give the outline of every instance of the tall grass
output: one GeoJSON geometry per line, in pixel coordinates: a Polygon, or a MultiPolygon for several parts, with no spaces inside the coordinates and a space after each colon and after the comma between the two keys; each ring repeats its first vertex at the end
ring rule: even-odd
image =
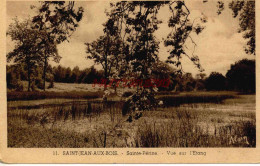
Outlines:
{"type": "MultiPolygon", "coordinates": [[[[165,116],[165,121],[155,120],[146,120],[146,118],[141,119],[136,125],[137,129],[133,136],[127,134],[123,138],[119,132],[118,127],[122,128],[122,126],[130,123],[117,121],[112,128],[104,127],[96,132],[80,133],[69,131],[62,131],[58,128],[54,127],[57,122],[62,121],[65,123],[68,121],[75,121],[83,118],[93,118],[94,116],[98,116],[98,114],[94,113],[96,107],[91,106],[93,112],[84,115],[84,111],[87,108],[82,107],[82,109],[75,105],[70,108],[61,108],[56,111],[46,113],[46,112],[39,113],[35,111],[13,110],[8,116],[8,146],[11,147],[117,147],[116,141],[127,139],[131,141],[124,141],[124,147],[256,147],[256,131],[255,120],[245,120],[241,119],[224,125],[215,125],[213,133],[209,131],[209,126],[204,127],[199,124],[199,118],[197,113],[189,110],[177,109],[173,112],[165,116]],[[44,127],[48,124],[52,124],[52,127],[44,127]],[[61,140],[64,144],[60,144],[61,140]],[[116,133],[111,135],[111,132],[116,133]],[[31,139],[38,139],[38,141],[31,139]]],[[[93,124],[98,123],[99,119],[98,119],[93,124]]],[[[118,118],[120,114],[114,115],[118,118]]],[[[92,121],[89,119],[89,124],[92,121]]]]}
{"type": "Polygon", "coordinates": [[[50,148],[62,147],[66,148],[71,147],[77,148],[82,147],[88,147],[92,146],[89,135],[86,133],[70,132],[66,132],[55,128],[47,129],[41,126],[32,126],[25,123],[20,123],[20,124],[14,121],[10,120],[8,122],[8,147],[16,147],[35,148],[39,147],[50,148]]]}
{"type": "Polygon", "coordinates": [[[214,134],[210,134],[208,126],[204,128],[198,124],[198,116],[190,111],[184,110],[177,110],[176,114],[172,114],[171,119],[167,122],[162,124],[155,121],[151,122],[145,121],[144,125],[140,126],[139,127],[136,134],[134,143],[136,147],[256,147],[256,129],[255,120],[242,120],[235,121],[227,125],[221,126],[215,126],[214,130],[214,134]]]}
{"type": "MultiPolygon", "coordinates": [[[[126,121],[126,117],[122,115],[123,102],[109,101],[105,102],[97,101],[75,101],[77,100],[52,107],[46,107],[39,109],[8,109],[8,147],[99,147],[192,147],[256,147],[256,135],[255,112],[252,111],[244,112],[233,110],[218,111],[219,104],[212,104],[216,110],[201,106],[190,105],[190,108],[182,107],[178,107],[160,108],[145,112],[141,118],[130,123],[126,121]]],[[[227,106],[232,105],[229,109],[234,109],[233,100],[237,102],[238,99],[230,99],[227,106]]],[[[245,101],[242,97],[241,102],[245,101]]],[[[248,108],[247,101],[245,106],[248,108]]],[[[240,108],[242,103],[237,106],[240,108]]]]}
{"type": "Polygon", "coordinates": [[[43,116],[48,115],[49,118],[53,120],[62,120],[64,121],[69,120],[73,120],[73,121],[81,119],[88,117],[99,116],[100,118],[101,113],[104,112],[108,114],[111,121],[113,122],[118,118],[117,116],[121,115],[121,110],[123,103],[124,102],[119,102],[109,101],[105,102],[99,101],[90,101],[84,102],[76,101],[72,101],[72,102],[55,105],[50,108],[45,106],[44,107],[46,111],[38,111],[41,109],[36,109],[33,107],[17,107],[17,109],[13,108],[8,110],[8,116],[9,118],[24,119],[29,120],[27,119],[32,119],[39,120],[39,117],[43,116]],[[26,108],[28,109],[23,109],[26,108]]]}

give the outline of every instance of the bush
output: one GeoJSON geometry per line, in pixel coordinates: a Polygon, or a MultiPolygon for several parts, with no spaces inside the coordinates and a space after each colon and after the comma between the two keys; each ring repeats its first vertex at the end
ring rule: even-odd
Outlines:
{"type": "Polygon", "coordinates": [[[53,88],[54,88],[54,81],[53,80],[54,79],[50,80],[50,85],[49,83],[48,89],[53,88]]]}
{"type": "Polygon", "coordinates": [[[7,88],[10,89],[15,89],[15,91],[23,91],[23,85],[21,81],[16,77],[14,73],[9,72],[8,74],[7,72],[6,78],[7,88]]]}
{"type": "Polygon", "coordinates": [[[134,94],[132,93],[134,92],[124,92],[122,96],[123,97],[128,97],[134,94]]]}
{"type": "Polygon", "coordinates": [[[44,84],[42,79],[40,78],[36,78],[35,81],[35,86],[40,89],[44,89],[44,84]]]}
{"type": "Polygon", "coordinates": [[[17,88],[18,80],[15,75],[15,74],[10,72],[6,74],[8,75],[6,77],[7,85],[8,90],[9,89],[13,89],[17,88]]]}
{"type": "Polygon", "coordinates": [[[36,90],[36,86],[34,80],[33,82],[32,80],[31,85],[30,87],[31,91],[35,91],[36,90]]]}
{"type": "Polygon", "coordinates": [[[23,91],[24,87],[21,81],[18,81],[16,85],[16,89],[14,90],[19,91],[23,91]]]}

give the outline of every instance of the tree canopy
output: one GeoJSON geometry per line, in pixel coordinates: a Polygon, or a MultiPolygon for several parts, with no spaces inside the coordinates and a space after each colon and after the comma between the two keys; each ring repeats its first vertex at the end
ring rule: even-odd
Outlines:
{"type": "MultiPolygon", "coordinates": [[[[245,51],[247,54],[251,54],[255,55],[255,0],[239,0],[237,1],[232,1],[228,4],[229,8],[233,11],[233,17],[236,18],[238,17],[239,19],[239,24],[240,28],[238,30],[239,33],[243,33],[243,37],[247,40],[247,44],[245,47],[245,51]]],[[[218,12],[216,13],[220,14],[224,9],[224,2],[222,1],[218,1],[217,8],[218,6],[218,12]]]]}
{"type": "Polygon", "coordinates": [[[16,42],[15,49],[7,54],[7,61],[9,62],[13,60],[15,64],[16,63],[22,63],[26,64],[28,77],[28,91],[30,91],[31,85],[31,76],[34,72],[34,68],[38,65],[41,59],[41,55],[42,51],[41,47],[36,46],[40,43],[42,37],[42,33],[40,33],[32,27],[32,21],[29,19],[26,20],[21,22],[16,18],[12,24],[10,24],[7,33],[11,38],[12,40],[16,42]]]}
{"type": "Polygon", "coordinates": [[[256,88],[255,71],[255,60],[252,60],[244,59],[239,61],[234,64],[232,64],[226,75],[227,78],[229,82],[229,85],[228,85],[230,89],[236,90],[244,92],[255,93],[256,88]]]}
{"type": "MultiPolygon", "coordinates": [[[[201,68],[198,56],[194,54],[188,55],[185,48],[188,40],[190,40],[196,47],[196,44],[190,35],[192,33],[199,34],[204,28],[201,24],[206,23],[206,19],[203,15],[200,19],[190,20],[190,12],[184,1],[126,1],[124,2],[118,2],[110,3],[110,9],[106,12],[108,19],[104,25],[104,36],[90,44],[87,44],[87,52],[92,54],[91,58],[100,63],[109,61],[101,59],[104,57],[107,59],[109,50],[112,49],[105,44],[109,39],[107,35],[112,38],[114,37],[122,43],[120,46],[122,51],[118,53],[111,54],[115,57],[118,57],[117,62],[121,64],[122,68],[117,68],[118,72],[117,76],[127,78],[144,79],[150,79],[152,75],[151,67],[159,61],[158,56],[160,39],[155,38],[155,33],[162,22],[158,17],[159,11],[164,7],[168,8],[168,9],[171,14],[168,18],[168,27],[172,30],[168,32],[167,38],[163,40],[164,46],[170,48],[170,50],[167,62],[175,66],[178,72],[182,72],[181,61],[182,56],[187,56],[200,70],[201,68]]],[[[156,103],[154,97],[155,88],[137,87],[135,94],[131,97],[132,110],[146,110],[150,108],[156,103]]]]}

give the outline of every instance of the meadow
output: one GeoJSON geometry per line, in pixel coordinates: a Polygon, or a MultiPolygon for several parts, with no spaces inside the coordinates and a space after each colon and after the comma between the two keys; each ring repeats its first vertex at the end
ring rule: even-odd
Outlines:
{"type": "MultiPolygon", "coordinates": [[[[128,116],[122,116],[122,108],[126,97],[117,98],[112,95],[107,102],[103,102],[99,96],[93,98],[78,95],[66,97],[69,93],[75,93],[77,88],[70,92],[60,91],[50,91],[41,93],[63,93],[67,95],[51,97],[37,98],[39,100],[20,100],[18,98],[8,101],[8,147],[23,147],[27,148],[38,147],[46,148],[51,147],[68,147],[73,148],[82,147],[255,147],[256,143],[255,95],[242,95],[235,92],[186,92],[181,93],[161,92],[155,96],[164,102],[162,106],[142,113],[142,117],[137,120],[133,119],[131,123],[127,121],[128,116]]],[[[92,92],[84,91],[85,94],[100,94],[97,88],[96,92],[92,92]]]]}

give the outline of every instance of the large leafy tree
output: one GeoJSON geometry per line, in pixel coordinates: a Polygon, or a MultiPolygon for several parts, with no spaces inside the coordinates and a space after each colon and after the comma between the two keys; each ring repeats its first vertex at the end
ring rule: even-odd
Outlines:
{"type": "Polygon", "coordinates": [[[255,60],[252,60],[244,59],[239,61],[234,64],[232,64],[230,70],[229,69],[226,75],[228,81],[228,85],[231,90],[236,90],[244,92],[253,93],[255,93],[256,86],[255,68],[255,60]]]}
{"type": "MultiPolygon", "coordinates": [[[[46,71],[48,64],[48,62],[52,57],[55,62],[59,62],[61,58],[58,54],[56,46],[61,43],[68,40],[69,38],[79,25],[78,24],[82,17],[84,10],[81,6],[75,11],[75,1],[64,2],[66,1],[43,1],[37,9],[37,15],[33,17],[34,28],[45,34],[38,46],[44,48],[43,55],[42,53],[43,68],[44,90],[45,90],[46,71]]],[[[32,8],[36,8],[34,5],[32,8]]]]}
{"type": "Polygon", "coordinates": [[[225,90],[226,88],[226,78],[220,73],[216,72],[212,72],[206,80],[205,82],[206,86],[205,84],[207,90],[225,90]]]}
{"type": "Polygon", "coordinates": [[[152,66],[151,67],[152,72],[151,76],[154,80],[155,78],[156,87],[158,87],[158,91],[166,91],[164,90],[170,91],[177,87],[176,86],[178,81],[178,76],[179,76],[175,69],[168,64],[160,60],[159,60],[152,66]]]}
{"type": "MultiPolygon", "coordinates": [[[[198,57],[194,54],[188,55],[185,49],[188,39],[196,46],[196,45],[190,34],[192,33],[199,34],[203,29],[200,23],[207,22],[205,18],[190,20],[189,16],[190,12],[184,1],[128,1],[126,2],[121,2],[111,3],[110,7],[111,7],[107,14],[109,18],[107,22],[110,29],[113,29],[113,33],[119,37],[123,43],[123,50],[127,50],[125,56],[122,61],[125,64],[124,77],[133,78],[143,80],[149,79],[152,74],[151,66],[158,61],[159,45],[160,40],[156,38],[155,34],[163,20],[158,20],[158,13],[163,7],[167,7],[171,14],[168,19],[168,26],[172,29],[168,33],[167,39],[164,40],[165,46],[170,49],[170,54],[167,61],[177,67],[179,72],[182,72],[181,61],[182,56],[187,56],[199,68],[201,68],[198,57]]],[[[136,91],[129,102],[131,106],[130,110],[141,110],[139,111],[147,110],[156,104],[154,96],[156,90],[153,86],[147,87],[143,86],[141,87],[137,87],[136,91]]],[[[149,83],[153,85],[153,82],[149,83]]]]}
{"type": "Polygon", "coordinates": [[[105,80],[104,89],[106,89],[108,83],[109,77],[111,77],[113,72],[112,71],[116,69],[116,71],[118,71],[119,61],[120,60],[122,55],[123,55],[122,45],[122,41],[117,38],[109,33],[110,32],[105,32],[105,35],[99,37],[97,40],[90,43],[85,43],[86,47],[86,53],[88,54],[87,58],[89,59],[93,59],[96,64],[101,64],[102,67],[104,71],[104,76],[105,80]]]}
{"type": "Polygon", "coordinates": [[[13,61],[14,63],[25,64],[26,66],[27,71],[28,87],[28,91],[30,91],[31,85],[31,77],[33,74],[35,68],[39,63],[41,60],[41,48],[37,47],[41,40],[39,39],[42,37],[41,33],[37,30],[33,28],[33,24],[31,20],[28,19],[24,21],[20,21],[16,18],[13,23],[10,24],[7,31],[7,35],[9,35],[14,42],[15,40],[15,46],[14,50],[8,53],[7,56],[7,60],[8,62],[13,61]]]}

